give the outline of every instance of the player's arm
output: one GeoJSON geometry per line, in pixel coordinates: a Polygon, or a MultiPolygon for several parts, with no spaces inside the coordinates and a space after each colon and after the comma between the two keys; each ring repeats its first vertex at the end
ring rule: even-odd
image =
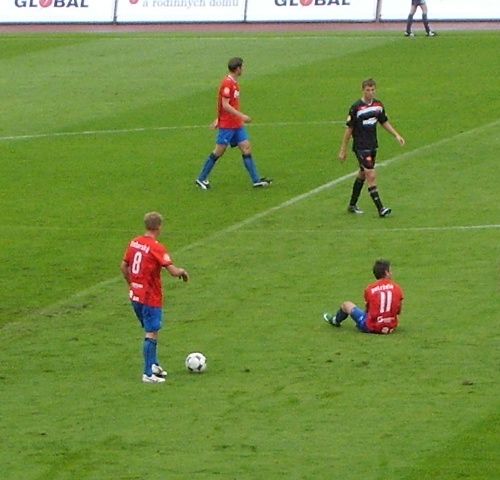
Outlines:
{"type": "Polygon", "coordinates": [[[173,264],[170,264],[165,267],[170,274],[174,277],[180,278],[185,282],[189,281],[189,276],[187,271],[185,269],[177,267],[173,264]]]}
{"type": "Polygon", "coordinates": [[[129,264],[124,260],[121,262],[120,269],[124,278],[128,285],[130,285],[129,264]]]}
{"type": "Polygon", "coordinates": [[[222,97],[222,107],[225,111],[234,115],[242,119],[244,123],[249,123],[252,121],[250,117],[242,112],[241,112],[232,106],[229,102],[229,98],[225,97],[222,97]]]}
{"type": "Polygon", "coordinates": [[[381,124],[384,129],[394,136],[399,143],[399,144],[403,146],[405,144],[405,140],[395,129],[390,123],[391,122],[387,121],[381,124]]]}
{"type": "Polygon", "coordinates": [[[347,157],[347,147],[350,140],[352,136],[353,130],[353,128],[348,126],[345,130],[342,140],[339,152],[338,157],[341,162],[345,161],[347,157]]]}

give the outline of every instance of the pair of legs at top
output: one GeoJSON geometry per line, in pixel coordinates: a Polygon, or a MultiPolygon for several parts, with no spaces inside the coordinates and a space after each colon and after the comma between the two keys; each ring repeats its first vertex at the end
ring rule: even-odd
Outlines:
{"type": "Polygon", "coordinates": [[[364,212],[356,205],[365,182],[368,184],[368,191],[372,200],[376,207],[380,217],[385,217],[391,214],[391,209],[383,206],[376,183],[375,161],[377,150],[356,150],[355,153],[359,163],[359,171],[353,185],[351,197],[348,208],[348,212],[357,214],[361,214],[364,212]]]}
{"type": "Polygon", "coordinates": [[[425,0],[412,0],[412,4],[410,10],[407,21],[405,36],[410,37],[415,37],[414,33],[412,31],[412,27],[414,16],[418,7],[420,7],[422,11],[422,19],[426,33],[427,37],[432,37],[436,36],[436,33],[430,29],[427,15],[428,11],[427,6],[425,0]]]}
{"type": "Polygon", "coordinates": [[[240,148],[244,165],[251,178],[253,187],[267,187],[271,185],[272,179],[260,176],[252,156],[251,145],[246,128],[242,127],[235,129],[228,129],[220,128],[217,138],[215,148],[206,160],[198,177],[195,181],[196,185],[203,190],[208,190],[211,186],[208,178],[218,159],[223,156],[228,146],[240,148]]]}
{"type": "Polygon", "coordinates": [[[142,380],[145,383],[161,383],[165,382],[165,378],[168,373],[160,366],[157,355],[157,349],[158,333],[162,326],[162,309],[158,307],[153,307],[147,306],[138,302],[132,302],[133,309],[138,319],[145,331],[145,336],[143,345],[144,369],[142,380]]]}

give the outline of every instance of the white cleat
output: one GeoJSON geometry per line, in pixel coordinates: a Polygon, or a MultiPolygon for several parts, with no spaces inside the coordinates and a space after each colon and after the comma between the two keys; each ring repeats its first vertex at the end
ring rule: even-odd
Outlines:
{"type": "Polygon", "coordinates": [[[147,376],[146,374],[143,374],[142,378],[142,382],[145,383],[155,384],[164,383],[165,381],[165,379],[161,377],[157,377],[156,375],[147,376]]]}
{"type": "Polygon", "coordinates": [[[167,377],[167,371],[164,370],[160,365],[154,364],[152,366],[152,372],[155,376],[164,378],[167,377]]]}

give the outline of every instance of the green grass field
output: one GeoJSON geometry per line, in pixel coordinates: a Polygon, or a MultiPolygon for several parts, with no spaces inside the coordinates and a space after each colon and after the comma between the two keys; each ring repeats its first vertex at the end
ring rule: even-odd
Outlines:
{"type": "Polygon", "coordinates": [[[0,247],[2,301],[0,305],[0,477],[5,480],[117,480],[196,479],[491,480],[500,478],[499,437],[498,337],[500,232],[499,198],[495,175],[500,150],[498,72],[494,67],[500,46],[499,33],[446,32],[434,39],[403,39],[399,33],[368,33],[180,35],[169,34],[7,35],[0,37],[0,247]],[[142,333],[128,304],[126,287],[117,269],[129,238],[142,232],[142,214],[155,209],[168,218],[163,238],[177,264],[190,270],[191,282],[185,285],[166,276],[166,325],[160,336],[160,357],[170,376],[165,386],[142,385],[142,333]],[[393,208],[393,217],[380,220],[365,190],[359,203],[366,215],[353,217],[345,213],[356,165],[352,153],[346,165],[336,160],[348,107],[360,94],[360,81],[374,76],[392,124],[408,139],[404,148],[380,128],[379,187],[384,202],[393,208]],[[216,90],[229,56],[243,56],[247,69],[242,80],[242,106],[255,120],[249,129],[260,173],[276,180],[271,189],[253,190],[237,152],[228,152],[213,171],[211,192],[198,191],[192,183],[214,143],[214,132],[207,127],[215,115],[216,90]],[[376,257],[391,258],[395,277],[406,292],[405,308],[397,334],[386,337],[358,334],[350,320],[339,330],[325,324],[320,315],[347,299],[360,303],[376,257]],[[188,375],[183,366],[186,354],[198,350],[207,354],[210,369],[203,375],[188,375]]]}

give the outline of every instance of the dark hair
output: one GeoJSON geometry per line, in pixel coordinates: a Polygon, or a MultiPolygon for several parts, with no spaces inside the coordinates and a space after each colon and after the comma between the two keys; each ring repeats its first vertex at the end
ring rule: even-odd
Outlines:
{"type": "Polygon", "coordinates": [[[242,67],[243,63],[243,59],[239,57],[232,57],[228,62],[228,67],[229,71],[234,72],[237,68],[242,67]]]}
{"type": "Polygon", "coordinates": [[[380,259],[375,261],[373,268],[373,273],[376,279],[380,279],[386,277],[386,272],[390,271],[390,261],[382,259],[380,259]]]}
{"type": "Polygon", "coordinates": [[[364,88],[368,86],[372,87],[376,87],[376,83],[374,79],[370,78],[365,80],[362,82],[362,89],[366,89],[364,88]]]}

